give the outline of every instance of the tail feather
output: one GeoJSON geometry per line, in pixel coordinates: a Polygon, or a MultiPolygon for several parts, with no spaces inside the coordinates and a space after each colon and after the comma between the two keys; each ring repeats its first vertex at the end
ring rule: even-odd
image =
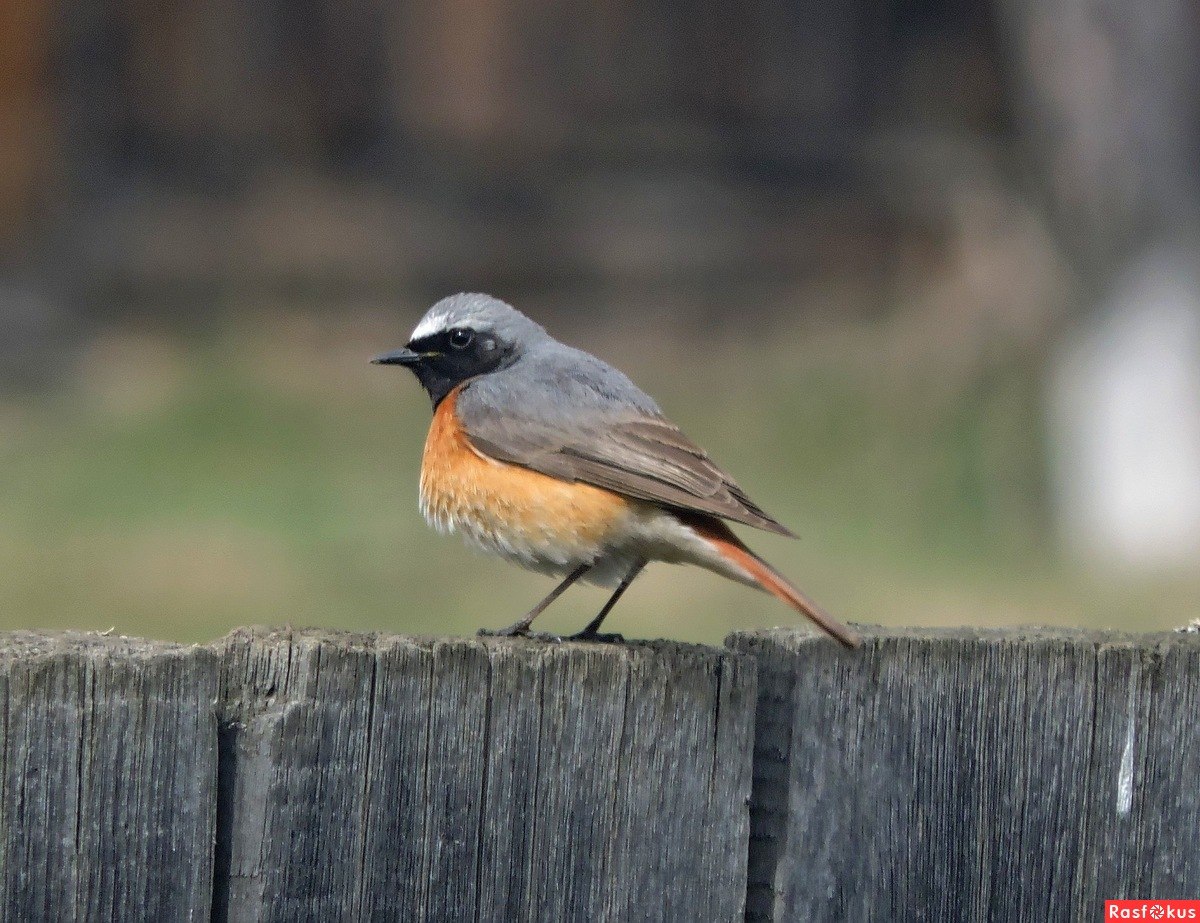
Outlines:
{"type": "Polygon", "coordinates": [[[723,557],[751,575],[761,588],[793,607],[847,647],[855,648],[861,645],[862,639],[856,632],[839,622],[806,596],[771,565],[753,552],[723,523],[718,520],[698,522],[692,521],[687,524],[704,537],[723,557]]]}

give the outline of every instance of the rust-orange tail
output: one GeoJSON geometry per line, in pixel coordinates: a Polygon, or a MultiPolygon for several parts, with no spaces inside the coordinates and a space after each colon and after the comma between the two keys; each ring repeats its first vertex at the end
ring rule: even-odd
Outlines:
{"type": "Polygon", "coordinates": [[[721,555],[751,575],[763,589],[790,605],[846,646],[852,648],[860,646],[863,640],[857,633],[842,624],[809,599],[772,566],[753,552],[720,520],[689,517],[688,524],[712,544],[721,555]]]}

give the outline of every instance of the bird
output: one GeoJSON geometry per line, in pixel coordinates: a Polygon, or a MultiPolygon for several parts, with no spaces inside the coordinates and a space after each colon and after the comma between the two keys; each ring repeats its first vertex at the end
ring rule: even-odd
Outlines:
{"type": "Polygon", "coordinates": [[[426,522],[440,533],[460,533],[468,544],[534,571],[561,578],[561,582],[522,618],[505,628],[479,630],[485,635],[562,638],[531,632],[533,620],[579,579],[614,590],[598,614],[568,640],[621,642],[621,635],[600,633],[602,622],[650,561],[695,565],[776,596],[849,648],[862,643],[858,635],[819,607],[736,536],[727,521],[794,538],[794,534],[756,504],[730,476],[663,414],[656,402],[616,368],[590,354],[555,340],[541,325],[503,301],[482,293],[461,293],[438,300],[421,318],[405,346],[374,357],[373,364],[408,367],[432,400],[433,416],[423,453],[419,485],[419,507],[426,522]]]}

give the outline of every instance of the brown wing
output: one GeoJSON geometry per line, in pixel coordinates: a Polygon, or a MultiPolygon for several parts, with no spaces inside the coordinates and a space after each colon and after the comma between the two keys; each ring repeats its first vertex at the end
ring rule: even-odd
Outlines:
{"type": "Polygon", "coordinates": [[[520,465],[563,480],[584,482],[635,498],[657,502],[675,508],[705,513],[787,536],[796,536],[757,506],[728,474],[711,461],[705,452],[666,419],[656,416],[641,416],[633,419],[608,421],[601,427],[565,434],[562,428],[523,419],[520,426],[505,426],[488,416],[471,421],[466,427],[467,436],[478,451],[497,460],[520,465]]]}

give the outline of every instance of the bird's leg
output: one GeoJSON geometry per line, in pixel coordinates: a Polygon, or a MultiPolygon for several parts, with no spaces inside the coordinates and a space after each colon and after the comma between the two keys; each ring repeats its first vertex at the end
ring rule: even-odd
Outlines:
{"type": "Polygon", "coordinates": [[[598,630],[601,624],[624,593],[646,565],[647,561],[639,558],[634,564],[595,618],[579,632],[569,637],[568,640],[619,643],[624,642],[624,637],[617,633],[601,634],[598,630]]]}
{"type": "Polygon", "coordinates": [[[478,630],[478,635],[509,637],[530,635],[529,629],[532,623],[540,614],[570,586],[579,579],[591,568],[592,564],[583,564],[573,571],[523,618],[512,625],[499,629],[490,629],[482,628],[478,630]]]}

